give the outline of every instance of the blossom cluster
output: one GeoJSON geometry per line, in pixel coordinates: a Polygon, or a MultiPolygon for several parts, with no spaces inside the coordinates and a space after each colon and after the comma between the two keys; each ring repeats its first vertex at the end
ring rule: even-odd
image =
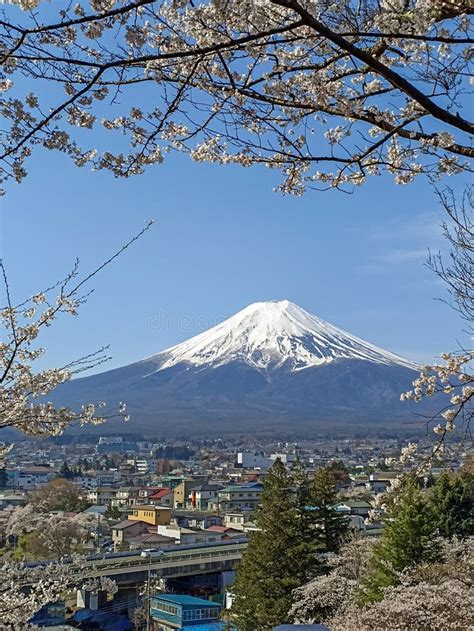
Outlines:
{"type": "MultiPolygon", "coordinates": [[[[36,402],[35,399],[42,399],[60,385],[70,380],[72,376],[106,360],[105,350],[71,362],[63,367],[35,370],[35,364],[44,354],[44,348],[34,345],[42,329],[52,326],[61,314],[75,315],[83,300],[72,292],[71,296],[64,287],[58,296],[51,299],[51,291],[38,293],[17,306],[8,305],[0,311],[0,319],[5,341],[0,342],[0,427],[13,427],[28,435],[60,435],[70,423],[87,424],[101,424],[108,415],[103,414],[101,408],[106,407],[104,402],[84,404],[81,409],[76,411],[66,407],[58,407],[47,401],[36,402]]],[[[123,417],[127,417],[123,404],[117,413],[123,417]]]]}
{"type": "MultiPolygon", "coordinates": [[[[60,435],[69,425],[100,424],[109,418],[120,418],[127,422],[130,418],[124,402],[120,402],[116,408],[108,409],[104,401],[84,403],[80,409],[74,410],[68,407],[59,407],[44,399],[56,388],[70,380],[74,376],[109,360],[106,347],[56,368],[36,369],[38,362],[44,355],[45,349],[37,344],[37,339],[44,330],[54,325],[58,318],[64,315],[77,316],[79,308],[87,301],[87,294],[81,293],[86,283],[113,261],[144,234],[154,223],[149,220],[141,230],[95,270],[81,278],[79,274],[79,263],[77,259],[71,272],[64,278],[45,290],[36,293],[20,303],[13,304],[4,264],[0,260],[0,273],[3,277],[3,284],[5,304],[0,310],[0,326],[2,330],[2,340],[0,344],[0,428],[14,428],[28,435],[39,436],[45,435],[54,436],[60,435]]],[[[8,447],[0,446],[0,457],[5,454],[8,447]]]]}
{"type": "Polygon", "coordinates": [[[413,389],[401,395],[401,400],[409,400],[420,401],[425,397],[431,397],[439,393],[449,396],[450,405],[440,412],[442,422],[435,425],[433,429],[434,433],[443,437],[454,430],[456,426],[455,422],[458,417],[464,425],[468,425],[474,413],[472,402],[474,398],[474,375],[472,371],[472,362],[474,358],[474,351],[466,351],[458,354],[450,353],[443,353],[441,357],[445,363],[424,366],[418,378],[413,381],[413,389]]]}
{"type": "Polygon", "coordinates": [[[26,175],[25,163],[38,145],[68,154],[76,165],[108,170],[118,177],[129,177],[163,161],[169,150],[185,152],[194,160],[246,166],[261,164],[281,172],[283,179],[277,190],[299,196],[309,187],[351,188],[363,184],[368,177],[390,172],[398,184],[405,184],[424,173],[437,178],[470,169],[472,123],[464,119],[459,104],[469,90],[470,41],[469,0],[442,2],[428,0],[340,1],[228,0],[129,3],[125,0],[85,0],[60,9],[57,17],[37,6],[39,0],[16,0],[24,14],[9,12],[1,24],[0,108],[6,123],[2,134],[4,177],[21,181],[26,175]],[[119,134],[120,143],[94,131],[102,128],[119,134]],[[116,93],[128,94],[128,98],[116,99],[116,93]]]}
{"type": "Polygon", "coordinates": [[[12,631],[23,631],[28,628],[29,621],[35,613],[45,605],[74,590],[83,589],[93,592],[103,591],[112,594],[118,590],[114,581],[106,577],[94,578],[90,576],[94,569],[90,564],[86,564],[82,558],[75,558],[73,563],[65,564],[60,562],[40,563],[36,565],[4,560],[0,564],[0,621],[8,621],[8,628],[12,631]]]}
{"type": "Polygon", "coordinates": [[[366,538],[355,538],[345,543],[338,555],[326,555],[325,562],[330,570],[326,575],[317,577],[307,584],[295,590],[294,595],[295,602],[292,608],[291,613],[297,623],[311,623],[328,619],[347,604],[353,597],[361,578],[368,569],[368,564],[372,554],[374,542],[366,538]]]}
{"type": "Polygon", "coordinates": [[[299,623],[324,622],[332,631],[352,631],[356,629],[363,631],[412,631],[416,629],[427,631],[464,631],[472,626],[474,586],[472,579],[474,567],[474,539],[455,539],[438,541],[440,561],[432,566],[413,567],[398,573],[400,584],[383,589],[383,599],[364,606],[360,605],[358,588],[370,562],[373,546],[367,539],[357,540],[348,543],[334,562],[334,568],[326,576],[318,577],[303,587],[294,591],[295,601],[291,613],[299,623]]]}

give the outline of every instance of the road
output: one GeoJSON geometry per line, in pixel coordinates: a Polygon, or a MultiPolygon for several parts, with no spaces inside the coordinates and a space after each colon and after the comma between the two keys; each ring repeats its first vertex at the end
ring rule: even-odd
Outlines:
{"type": "Polygon", "coordinates": [[[233,568],[240,560],[243,552],[247,546],[247,541],[240,539],[236,541],[228,541],[206,546],[201,544],[193,546],[174,546],[171,550],[164,549],[163,554],[144,557],[139,553],[108,555],[102,558],[91,557],[85,562],[85,566],[90,565],[92,570],[90,576],[103,576],[116,577],[134,573],[152,572],[157,576],[170,577],[222,571],[233,568]]]}

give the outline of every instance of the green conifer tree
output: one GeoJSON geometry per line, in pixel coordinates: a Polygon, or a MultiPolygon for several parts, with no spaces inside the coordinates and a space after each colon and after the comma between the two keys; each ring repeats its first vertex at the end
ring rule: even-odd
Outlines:
{"type": "Polygon", "coordinates": [[[316,532],[319,539],[321,547],[326,551],[337,552],[344,541],[347,537],[349,529],[349,520],[346,516],[336,511],[333,506],[338,502],[337,494],[338,490],[336,480],[331,470],[327,469],[319,469],[315,474],[311,482],[310,495],[313,512],[313,520],[316,526],[316,532]]]}
{"type": "Polygon", "coordinates": [[[425,494],[416,484],[412,484],[410,480],[389,513],[386,518],[382,535],[375,548],[371,564],[371,570],[366,580],[362,582],[361,600],[367,602],[383,599],[383,588],[399,583],[399,573],[409,567],[424,561],[434,560],[436,553],[433,545],[434,529],[425,494]]]}
{"type": "Polygon", "coordinates": [[[251,534],[248,547],[238,568],[234,589],[235,599],[231,612],[232,622],[241,631],[270,631],[275,626],[289,621],[289,612],[292,602],[292,591],[307,580],[306,546],[301,545],[300,537],[301,527],[292,477],[282,463],[277,459],[265,481],[260,508],[255,519],[259,530],[251,534]]]}
{"type": "Polygon", "coordinates": [[[450,477],[447,473],[443,473],[429,490],[428,497],[428,506],[430,510],[434,530],[442,537],[450,538],[456,536],[463,538],[474,535],[474,476],[467,472],[450,477]]]}
{"type": "Polygon", "coordinates": [[[104,515],[107,519],[111,519],[116,520],[121,518],[122,517],[122,513],[118,507],[116,506],[109,505],[106,510],[104,514],[104,515]]]}
{"type": "Polygon", "coordinates": [[[300,459],[297,458],[291,470],[291,482],[294,494],[294,498],[296,513],[296,523],[297,540],[295,543],[295,552],[300,561],[300,572],[309,580],[322,571],[322,565],[317,553],[321,551],[321,543],[318,535],[316,515],[312,505],[311,490],[311,482],[307,473],[300,459]]]}
{"type": "Polygon", "coordinates": [[[62,464],[59,471],[60,477],[66,479],[72,479],[73,475],[73,473],[68,464],[66,460],[62,463],[62,464]]]}
{"type": "Polygon", "coordinates": [[[8,476],[6,470],[7,469],[3,466],[4,467],[0,467],[0,489],[2,489],[6,487],[8,482],[8,476]]]}

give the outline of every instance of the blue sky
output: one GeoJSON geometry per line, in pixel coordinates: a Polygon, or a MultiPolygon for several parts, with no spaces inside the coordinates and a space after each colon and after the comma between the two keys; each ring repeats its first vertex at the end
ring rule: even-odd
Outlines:
{"type": "Polygon", "coordinates": [[[419,361],[426,361],[445,350],[453,349],[462,338],[462,322],[447,306],[433,299],[443,296],[443,287],[424,265],[428,247],[437,250],[443,244],[439,224],[443,216],[428,185],[421,180],[405,187],[396,186],[389,178],[374,179],[350,196],[339,192],[309,192],[302,198],[284,197],[272,191],[278,175],[265,169],[246,169],[193,163],[184,156],[170,155],[164,165],[153,167],[145,175],[118,181],[110,175],[76,168],[62,155],[42,152],[29,161],[30,174],[20,186],[11,185],[1,204],[1,247],[14,297],[20,299],[51,283],[69,270],[76,255],[80,258],[83,271],[89,271],[143,226],[145,219],[155,218],[156,224],[138,243],[93,281],[94,292],[78,317],[66,319],[48,332],[45,340],[48,364],[57,365],[109,343],[113,357],[109,367],[122,365],[152,354],[190,337],[255,301],[286,298],[334,324],[383,347],[419,361]]]}

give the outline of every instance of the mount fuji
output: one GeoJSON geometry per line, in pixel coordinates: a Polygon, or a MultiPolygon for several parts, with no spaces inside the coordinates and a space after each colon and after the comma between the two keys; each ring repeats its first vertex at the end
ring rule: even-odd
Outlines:
{"type": "Polygon", "coordinates": [[[254,303],[220,324],[182,343],[130,365],[73,381],[58,388],[52,401],[76,407],[85,402],[104,400],[110,405],[120,400],[125,400],[133,420],[127,426],[110,423],[99,431],[146,432],[155,434],[191,431],[195,434],[224,431],[290,429],[298,425],[307,428],[343,422],[347,425],[378,421],[385,423],[411,417],[410,404],[400,402],[400,393],[409,389],[418,365],[339,329],[286,300],[254,303]]]}

